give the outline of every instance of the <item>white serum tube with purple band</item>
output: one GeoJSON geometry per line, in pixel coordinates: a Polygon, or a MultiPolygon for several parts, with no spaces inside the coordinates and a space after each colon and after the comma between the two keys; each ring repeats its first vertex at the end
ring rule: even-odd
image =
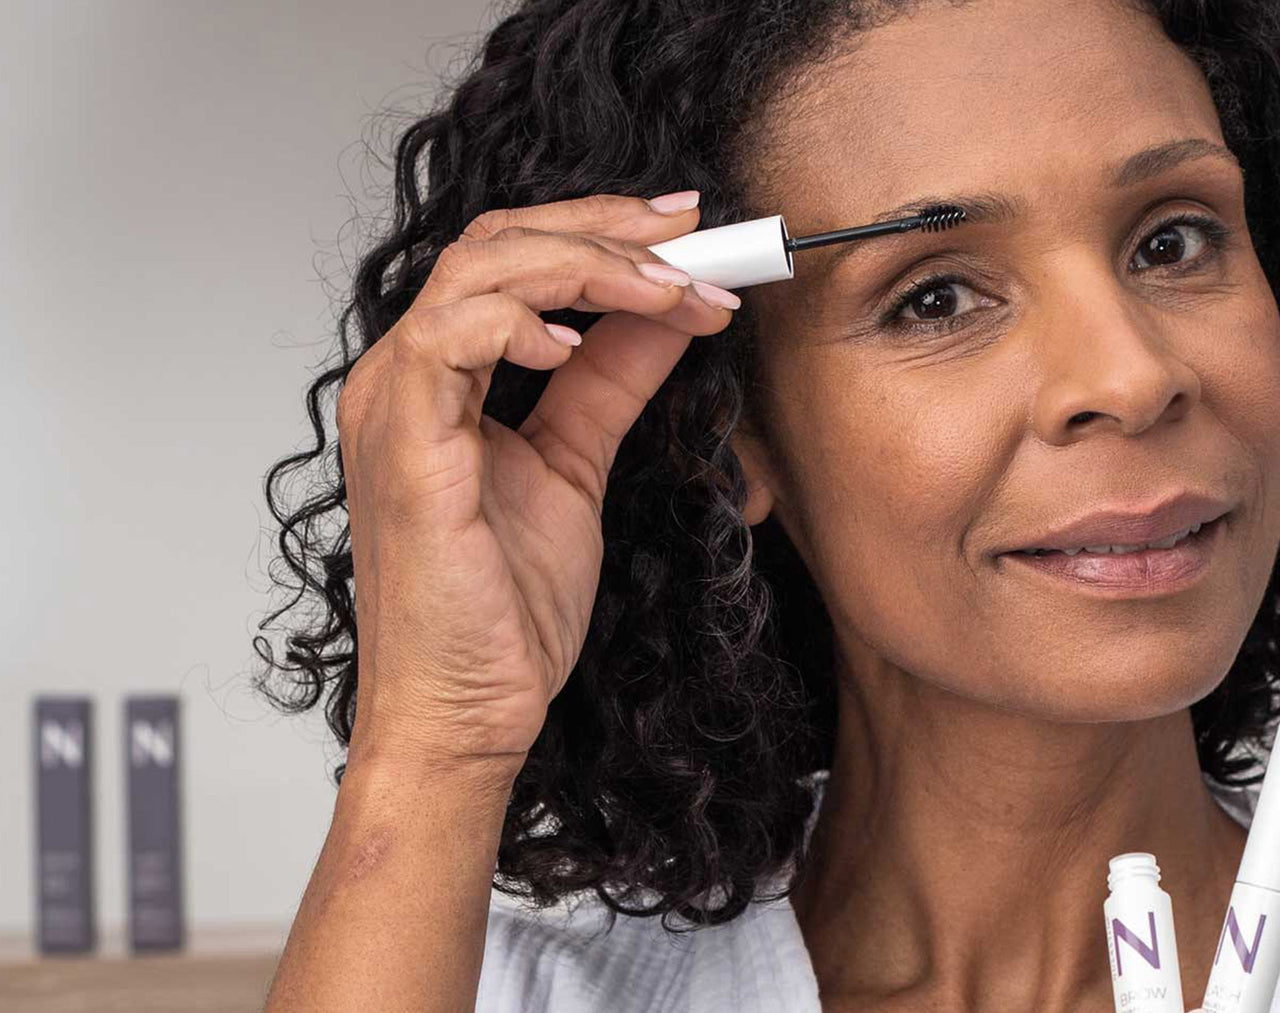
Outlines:
{"type": "Polygon", "coordinates": [[[1274,773],[1280,764],[1268,762],[1215,955],[1202,1007],[1205,1013],[1280,1013],[1280,1003],[1272,1004],[1280,971],[1280,774],[1274,773]]]}
{"type": "Polygon", "coordinates": [[[1161,873],[1151,853],[1126,853],[1110,858],[1108,881],[1110,894],[1104,905],[1115,1009],[1119,1013],[1185,1013],[1170,896],[1158,884],[1161,873]]]}

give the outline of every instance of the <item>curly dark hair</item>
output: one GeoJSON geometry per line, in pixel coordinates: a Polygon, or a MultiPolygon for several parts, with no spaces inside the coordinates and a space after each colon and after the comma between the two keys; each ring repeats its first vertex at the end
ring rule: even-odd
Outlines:
{"type": "MultiPolygon", "coordinates": [[[[618,448],[603,507],[604,564],[585,646],[512,788],[493,887],[543,907],[580,891],[595,892],[610,914],[660,915],[667,931],[729,922],[760,898],[761,885],[804,856],[804,825],[815,803],[810,773],[830,767],[835,736],[832,630],[825,604],[790,540],[771,518],[749,528],[742,516],[747,486],[729,434],[755,410],[755,322],[747,299],[725,332],[694,341],[618,448]]],[[[285,611],[316,602],[288,636],[282,662],[260,634],[253,645],[268,667],[254,681],[276,706],[296,713],[325,700],[326,719],[344,748],[352,732],[358,673],[350,532],[339,448],[326,440],[324,397],[336,395],[354,362],[408,310],[442,250],[481,212],[604,193],[645,196],[690,187],[702,191],[702,228],[775,212],[750,205],[742,186],[762,105],[786,89],[795,67],[829,58],[838,39],[887,21],[921,0],[526,0],[506,12],[443,101],[399,135],[394,153],[394,218],[356,266],[352,294],[339,318],[338,351],[305,394],[316,446],[275,462],[264,483],[287,573],[271,575],[293,598],[258,624],[264,631],[285,611]],[[315,468],[304,503],[283,506],[285,480],[315,468]]],[[[1229,145],[1244,166],[1251,237],[1274,293],[1280,273],[1280,14],[1274,0],[1151,0],[1139,4],[1205,72],[1229,145]]],[[[1259,759],[1238,754],[1263,746],[1272,717],[1277,604],[1274,569],[1263,604],[1225,680],[1191,708],[1201,770],[1224,787],[1257,783],[1259,759]]],[[[502,360],[494,371],[483,411],[512,430],[521,425],[551,375],[502,360]]],[[[599,315],[558,309],[543,318],[585,330],[599,315]]]]}

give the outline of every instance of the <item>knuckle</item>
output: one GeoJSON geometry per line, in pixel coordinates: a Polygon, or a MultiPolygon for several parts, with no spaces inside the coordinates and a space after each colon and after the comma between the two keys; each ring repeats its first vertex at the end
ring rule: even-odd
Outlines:
{"type": "Polygon", "coordinates": [[[535,314],[524,301],[509,291],[498,291],[487,294],[486,298],[490,299],[493,312],[496,317],[514,328],[535,314]]]}
{"type": "Polygon", "coordinates": [[[625,216],[627,210],[626,203],[628,199],[617,195],[603,194],[593,194],[582,198],[580,206],[588,219],[597,225],[611,222],[625,216]]]}
{"type": "Polygon", "coordinates": [[[488,209],[473,218],[460,235],[472,240],[486,240],[492,238],[498,233],[515,224],[515,214],[513,209],[488,209]]]}
{"type": "Polygon", "coordinates": [[[612,262],[622,258],[617,253],[591,235],[582,233],[567,233],[562,237],[568,248],[569,260],[576,266],[583,261],[612,262]]]}
{"type": "Polygon", "coordinates": [[[531,236],[546,235],[543,231],[523,226],[509,225],[494,233],[490,241],[499,242],[512,240],[531,236]]]}
{"type": "Polygon", "coordinates": [[[437,280],[452,280],[465,276],[475,262],[477,253],[474,240],[460,238],[445,246],[438,255],[430,275],[437,280]]]}
{"type": "Polygon", "coordinates": [[[419,361],[425,358],[435,358],[438,354],[438,342],[434,328],[430,326],[423,311],[415,311],[411,309],[398,322],[393,333],[387,336],[391,339],[393,358],[398,362],[419,361]]]}

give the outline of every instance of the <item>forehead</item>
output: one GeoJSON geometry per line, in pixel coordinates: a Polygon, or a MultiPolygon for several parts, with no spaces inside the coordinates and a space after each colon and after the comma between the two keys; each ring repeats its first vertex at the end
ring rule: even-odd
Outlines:
{"type": "Polygon", "coordinates": [[[1152,14],[1120,0],[978,0],[961,7],[931,1],[883,26],[836,45],[831,59],[810,67],[768,114],[767,141],[759,151],[757,198],[774,210],[784,211],[793,234],[845,224],[923,193],[992,188],[1020,191],[1034,202],[1036,188],[1051,188],[1060,200],[1064,191],[1089,188],[1123,156],[1159,141],[1196,136],[1222,140],[1211,96],[1197,65],[1166,37],[1152,14]]]}

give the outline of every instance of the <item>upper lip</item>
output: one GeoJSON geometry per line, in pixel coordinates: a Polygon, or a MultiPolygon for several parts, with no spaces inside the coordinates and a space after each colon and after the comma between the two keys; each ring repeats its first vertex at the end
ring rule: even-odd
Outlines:
{"type": "Polygon", "coordinates": [[[1033,549],[1050,549],[1061,550],[1103,545],[1133,545],[1159,541],[1197,524],[1207,523],[1230,511],[1232,504],[1220,497],[1203,493],[1186,491],[1162,497],[1155,506],[1144,508],[1109,507],[1056,526],[1038,535],[1033,535],[1019,545],[998,550],[996,554],[1033,549]]]}

